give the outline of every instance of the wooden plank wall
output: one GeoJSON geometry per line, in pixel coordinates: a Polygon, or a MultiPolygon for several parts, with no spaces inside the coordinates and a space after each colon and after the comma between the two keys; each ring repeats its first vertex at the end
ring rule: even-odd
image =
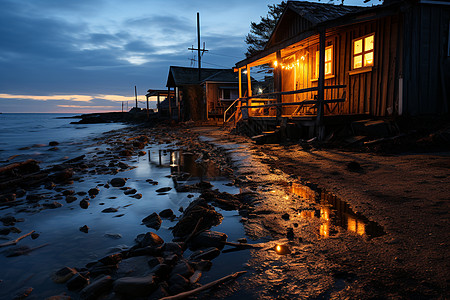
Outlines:
{"type": "MultiPolygon", "coordinates": [[[[376,20],[345,27],[337,30],[326,39],[326,46],[333,45],[333,77],[325,80],[325,85],[347,85],[346,92],[346,101],[337,105],[333,113],[345,115],[352,114],[369,114],[375,116],[385,116],[397,114],[398,108],[398,80],[403,64],[401,50],[402,45],[400,36],[402,33],[401,16],[393,15],[376,20]],[[372,71],[353,75],[349,75],[351,64],[352,40],[371,33],[375,33],[374,64],[372,71]]],[[[318,44],[313,44],[295,54],[295,59],[299,59],[307,51],[307,58],[303,65],[295,70],[295,79],[293,79],[294,70],[283,70],[283,91],[293,90],[293,86],[298,89],[317,86],[317,81],[313,80],[315,64],[315,58],[318,44]]],[[[291,102],[312,99],[316,93],[307,93],[294,96],[283,96],[283,102],[291,102]]],[[[342,97],[344,89],[325,91],[325,99],[333,99],[342,97]]],[[[324,114],[330,114],[326,109],[324,114]]],[[[290,108],[286,113],[294,109],[290,108]]]]}
{"type": "Polygon", "coordinates": [[[448,113],[449,99],[445,99],[443,91],[444,80],[441,75],[444,73],[441,69],[449,59],[446,55],[446,51],[448,46],[448,30],[450,19],[450,8],[445,6],[431,5],[422,5],[413,7],[405,13],[404,52],[405,63],[404,76],[404,113],[408,115],[441,114],[448,113]]]}

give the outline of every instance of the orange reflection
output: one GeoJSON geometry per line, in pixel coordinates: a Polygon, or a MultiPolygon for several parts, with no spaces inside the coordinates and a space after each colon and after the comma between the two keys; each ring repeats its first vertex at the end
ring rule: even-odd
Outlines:
{"type": "Polygon", "coordinates": [[[310,218],[314,218],[314,211],[310,210],[304,210],[306,211],[302,211],[299,213],[300,217],[305,219],[310,218]]]}
{"type": "Polygon", "coordinates": [[[357,233],[359,235],[364,235],[365,233],[365,224],[361,221],[354,218],[350,216],[348,216],[347,219],[347,228],[349,231],[357,233]]]}
{"type": "Polygon", "coordinates": [[[320,236],[325,237],[329,237],[329,228],[330,226],[328,222],[326,223],[324,223],[320,225],[320,236]]]}
{"type": "Polygon", "coordinates": [[[314,200],[316,197],[316,192],[314,191],[310,188],[304,185],[302,185],[298,183],[294,183],[291,185],[291,189],[290,192],[301,197],[305,199],[314,200]]]}

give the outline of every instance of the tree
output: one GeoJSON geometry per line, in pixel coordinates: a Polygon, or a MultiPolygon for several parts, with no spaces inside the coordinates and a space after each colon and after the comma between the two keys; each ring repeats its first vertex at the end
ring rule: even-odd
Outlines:
{"type": "Polygon", "coordinates": [[[279,4],[268,5],[269,10],[267,15],[265,17],[261,17],[261,21],[259,23],[251,22],[251,28],[250,33],[246,36],[245,41],[248,46],[246,54],[247,57],[251,56],[263,50],[273,31],[280,17],[286,6],[286,2],[283,1],[279,4]]]}

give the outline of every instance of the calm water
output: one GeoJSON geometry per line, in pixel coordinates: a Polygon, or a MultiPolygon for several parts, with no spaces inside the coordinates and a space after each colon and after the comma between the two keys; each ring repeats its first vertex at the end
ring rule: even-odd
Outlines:
{"type": "Polygon", "coordinates": [[[126,125],[113,123],[103,124],[69,124],[79,119],[61,119],[61,117],[71,117],[75,114],[58,114],[38,113],[34,114],[26,113],[4,113],[0,115],[0,165],[3,164],[17,161],[21,161],[27,158],[33,158],[46,163],[55,162],[64,158],[72,153],[82,151],[84,142],[104,132],[117,129],[124,128],[126,125]],[[55,151],[48,146],[51,141],[59,141],[58,150],[55,151]]]}
{"type": "MultiPolygon", "coordinates": [[[[27,203],[14,207],[0,207],[0,217],[11,215],[24,220],[15,224],[23,233],[10,233],[5,239],[13,239],[32,230],[41,235],[35,241],[28,237],[17,244],[32,247],[49,244],[24,256],[8,257],[1,254],[5,249],[0,248],[0,299],[12,299],[17,292],[26,287],[33,287],[31,299],[44,299],[49,296],[67,293],[77,300],[79,294],[68,291],[64,284],[54,284],[51,279],[51,274],[63,266],[82,267],[89,262],[100,259],[118,247],[133,246],[136,235],[150,231],[154,231],[166,241],[173,239],[170,229],[176,223],[164,219],[160,229],[155,231],[141,224],[141,220],[152,213],[171,208],[178,216],[180,207],[186,208],[193,199],[189,195],[199,196],[197,193],[179,193],[175,191],[173,181],[169,175],[181,171],[190,173],[189,183],[198,182],[199,176],[212,182],[215,188],[232,193],[239,193],[238,189],[226,185],[230,182],[210,165],[202,166],[195,163],[196,158],[177,149],[174,144],[153,145],[149,144],[146,148],[147,155],[124,162],[136,168],[114,175],[84,174],[81,180],[63,188],[86,193],[90,188],[99,187],[100,193],[90,201],[89,209],[80,209],[79,202],[84,196],[77,196],[78,200],[70,204],[62,200],[58,200],[64,207],[39,211],[27,203]],[[105,183],[117,176],[128,178],[127,185],[143,195],[142,199],[131,198],[118,188],[103,188],[105,183]],[[173,188],[166,195],[160,195],[155,191],[163,186],[173,188]],[[118,213],[104,213],[100,211],[110,207],[118,208],[118,213]],[[78,229],[85,224],[90,228],[88,233],[83,233],[78,229]],[[120,234],[121,238],[113,239],[106,234],[120,234]],[[158,181],[158,185],[148,184],[147,179],[158,181]]],[[[21,160],[29,156],[35,156],[45,163],[85,154],[87,159],[102,159],[99,150],[104,150],[109,146],[97,144],[92,140],[103,132],[124,127],[124,125],[116,124],[77,125],[69,124],[74,119],[54,119],[58,115],[48,114],[25,115],[21,114],[2,114],[1,119],[1,159],[5,160],[19,152],[20,156],[9,161],[21,160]],[[49,151],[48,141],[60,141],[59,151],[49,151]],[[32,147],[28,150],[16,150],[22,147],[32,147]],[[30,146],[40,143],[46,146],[34,147],[30,146]]],[[[206,283],[241,269],[250,257],[248,250],[239,252],[222,254],[214,260],[212,270],[204,274],[201,282],[206,283]]],[[[212,229],[227,233],[231,242],[245,236],[244,230],[239,222],[240,217],[236,211],[224,211],[216,209],[224,215],[223,223],[212,229]]],[[[46,194],[46,201],[56,201],[58,192],[39,188],[28,193],[46,194]]],[[[16,201],[23,201],[23,197],[16,201]]]]}

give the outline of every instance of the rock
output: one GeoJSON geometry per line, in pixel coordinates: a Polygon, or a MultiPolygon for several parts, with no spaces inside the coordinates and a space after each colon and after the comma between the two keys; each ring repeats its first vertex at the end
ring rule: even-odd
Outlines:
{"type": "Polygon", "coordinates": [[[85,277],[79,273],[77,273],[71,277],[67,282],[66,285],[69,290],[76,290],[84,288],[88,283],[89,285],[89,279],[85,277]]]}
{"type": "Polygon", "coordinates": [[[130,166],[122,162],[119,162],[118,165],[118,167],[122,169],[126,169],[130,167],[130,166]]]}
{"type": "Polygon", "coordinates": [[[11,231],[11,229],[7,227],[3,227],[5,228],[0,228],[0,235],[8,235],[11,231]]]}
{"type": "Polygon", "coordinates": [[[52,182],[47,182],[49,183],[46,183],[44,187],[45,187],[45,189],[51,190],[55,188],[56,186],[56,184],[52,182]]]}
{"type": "Polygon", "coordinates": [[[64,283],[66,282],[74,276],[77,272],[75,269],[68,267],[64,267],[54,273],[51,277],[52,281],[56,283],[64,283]]]}
{"type": "Polygon", "coordinates": [[[159,280],[163,279],[167,279],[170,273],[171,273],[172,267],[169,265],[164,263],[156,266],[151,269],[151,273],[158,277],[159,280]]]}
{"type": "Polygon", "coordinates": [[[113,281],[112,277],[108,275],[106,275],[98,278],[90,284],[84,288],[83,289],[80,293],[82,299],[90,300],[94,300],[98,299],[99,296],[106,293],[112,289],[113,281]]]}
{"type": "Polygon", "coordinates": [[[171,276],[168,281],[169,285],[169,292],[174,295],[178,294],[185,291],[189,288],[189,284],[190,284],[189,280],[179,274],[174,274],[176,275],[171,276]]]}
{"type": "Polygon", "coordinates": [[[133,152],[131,150],[125,149],[119,152],[119,156],[126,157],[132,156],[133,154],[133,152]]]}
{"type": "Polygon", "coordinates": [[[35,232],[31,234],[31,238],[34,240],[38,238],[40,235],[40,234],[35,232]]]}
{"type": "Polygon", "coordinates": [[[64,206],[60,203],[55,201],[54,202],[48,203],[43,203],[42,206],[49,209],[54,209],[64,206]]]}
{"type": "Polygon", "coordinates": [[[237,240],[239,243],[247,243],[247,239],[245,238],[241,238],[237,240]]]}
{"type": "Polygon", "coordinates": [[[114,282],[113,289],[117,294],[123,295],[127,297],[144,297],[149,295],[156,290],[157,286],[154,279],[154,275],[150,275],[143,277],[123,277],[118,279],[114,282]]]}
{"type": "Polygon", "coordinates": [[[123,256],[121,253],[115,253],[102,258],[103,259],[99,259],[99,263],[100,262],[105,265],[111,265],[119,263],[122,260],[123,256]]]}
{"type": "Polygon", "coordinates": [[[136,194],[137,192],[137,190],[135,189],[131,189],[124,191],[124,194],[127,195],[136,194]]]}
{"type": "Polygon", "coordinates": [[[183,254],[183,250],[180,244],[171,242],[173,243],[165,243],[163,247],[163,250],[169,252],[173,253],[179,256],[180,256],[183,254]]]}
{"type": "Polygon", "coordinates": [[[82,209],[87,209],[89,207],[90,203],[90,202],[85,199],[84,199],[82,200],[81,200],[79,204],[82,209]]]}
{"type": "Polygon", "coordinates": [[[176,254],[173,254],[173,253],[169,255],[164,255],[164,263],[170,265],[174,265],[178,262],[179,258],[180,257],[176,254]]]}
{"type": "Polygon", "coordinates": [[[99,194],[99,189],[97,188],[91,188],[88,192],[88,193],[90,196],[94,196],[99,194]]]}
{"type": "Polygon", "coordinates": [[[20,198],[26,195],[26,191],[23,189],[17,189],[15,192],[17,198],[20,198]]]}
{"type": "Polygon", "coordinates": [[[18,221],[15,217],[11,216],[5,216],[7,217],[2,217],[0,218],[0,222],[2,222],[4,226],[9,226],[16,225],[14,224],[18,221]]]}
{"type": "Polygon", "coordinates": [[[15,300],[22,300],[27,298],[32,293],[33,289],[32,287],[25,287],[27,288],[23,288],[19,291],[16,294],[12,299],[15,300]]]}
{"type": "Polygon", "coordinates": [[[173,189],[170,187],[162,187],[164,188],[157,189],[156,192],[158,193],[162,193],[167,192],[173,189]]]}
{"type": "Polygon", "coordinates": [[[144,143],[137,141],[135,141],[132,143],[133,147],[140,149],[143,149],[145,147],[144,143]]]}
{"type": "Polygon", "coordinates": [[[71,203],[77,200],[77,197],[71,195],[67,195],[65,199],[66,203],[71,203]]]}
{"type": "Polygon", "coordinates": [[[289,214],[287,213],[286,213],[282,215],[282,219],[287,220],[291,219],[290,218],[289,214]]]}
{"type": "Polygon", "coordinates": [[[156,234],[152,232],[148,232],[145,234],[141,234],[136,237],[136,241],[141,247],[154,246],[160,246],[165,243],[164,242],[161,237],[160,237],[156,234]]]}
{"type": "Polygon", "coordinates": [[[363,169],[358,162],[354,161],[347,163],[347,169],[352,172],[362,172],[363,170],[363,169]]]}
{"type": "Polygon", "coordinates": [[[126,183],[126,179],[124,178],[113,178],[110,182],[110,184],[114,187],[123,187],[126,183]]]}
{"type": "Polygon", "coordinates": [[[86,193],[88,192],[82,191],[75,193],[80,196],[84,196],[88,194],[86,193]]]}
{"type": "Polygon", "coordinates": [[[138,199],[141,199],[142,198],[142,194],[139,193],[131,196],[130,197],[138,199]]]}
{"type": "Polygon", "coordinates": [[[161,256],[162,252],[162,248],[159,246],[151,246],[141,247],[135,246],[127,253],[128,257],[145,256],[161,256]]]}
{"type": "Polygon", "coordinates": [[[159,285],[157,289],[152,293],[148,299],[149,300],[156,300],[161,299],[165,297],[169,296],[169,294],[166,287],[167,286],[159,285]]]}
{"type": "Polygon", "coordinates": [[[214,208],[210,205],[206,203],[203,199],[199,198],[199,199],[192,202],[185,211],[183,215],[173,229],[173,235],[176,237],[182,237],[187,235],[191,233],[194,229],[198,221],[202,218],[202,220],[199,225],[198,230],[199,231],[211,228],[212,226],[216,226],[220,224],[223,218],[223,217],[220,213],[216,212],[214,208]]]}
{"type": "Polygon", "coordinates": [[[66,181],[73,177],[73,170],[71,169],[66,169],[55,173],[51,176],[51,180],[57,183],[61,183],[66,181]]]}
{"type": "Polygon", "coordinates": [[[170,209],[166,209],[162,211],[159,214],[160,217],[164,219],[172,219],[174,216],[174,214],[172,210],[170,209]]]}
{"type": "Polygon", "coordinates": [[[53,147],[54,146],[60,145],[59,144],[59,142],[55,141],[51,141],[51,143],[50,141],[48,145],[53,147]]]}
{"type": "MultiPolygon", "coordinates": [[[[150,269],[155,266],[148,267],[150,266],[146,263],[149,261],[149,257],[147,256],[138,256],[136,257],[131,257],[123,260],[119,263],[117,271],[117,277],[139,277],[146,276],[150,274],[150,269]]],[[[150,260],[157,260],[157,258],[152,257],[150,260]]],[[[162,263],[162,258],[161,261],[162,263]]]]}
{"type": "Polygon", "coordinates": [[[224,233],[213,231],[207,230],[198,234],[193,238],[191,240],[189,244],[190,248],[194,249],[205,248],[213,247],[221,249],[224,247],[224,243],[227,240],[228,236],[224,233]]]}
{"type": "Polygon", "coordinates": [[[146,217],[142,220],[142,223],[148,227],[151,228],[158,230],[160,228],[162,221],[158,214],[156,213],[152,213],[152,214],[146,217]]]}
{"type": "Polygon", "coordinates": [[[138,156],[145,156],[146,154],[146,152],[144,151],[139,151],[138,154],[138,156]]]}
{"type": "Polygon", "coordinates": [[[147,263],[150,268],[154,268],[154,267],[163,263],[164,263],[164,259],[161,257],[153,257],[149,259],[147,263]]]}
{"type": "Polygon", "coordinates": [[[86,225],[83,226],[78,229],[82,232],[87,233],[88,233],[89,227],[86,225]]]}
{"type": "Polygon", "coordinates": [[[206,272],[210,270],[212,266],[212,262],[209,260],[201,260],[197,262],[190,261],[190,263],[196,271],[197,270],[206,272]]]}
{"type": "Polygon", "coordinates": [[[32,203],[36,203],[44,198],[42,195],[40,195],[30,194],[26,196],[26,198],[27,202],[32,203]]]}
{"type": "Polygon", "coordinates": [[[170,276],[171,277],[176,274],[178,274],[184,277],[188,278],[194,273],[194,269],[190,266],[188,262],[184,260],[182,260],[177,263],[172,270],[170,276]]]}
{"type": "Polygon", "coordinates": [[[196,270],[193,275],[189,278],[190,284],[192,284],[196,283],[200,280],[202,273],[201,271],[196,270]]]}
{"type": "Polygon", "coordinates": [[[211,260],[215,258],[220,255],[221,251],[217,248],[213,247],[202,250],[198,250],[192,253],[190,257],[189,256],[189,260],[195,261],[206,260],[211,260]]]}
{"type": "Polygon", "coordinates": [[[100,263],[97,263],[89,268],[88,271],[88,272],[91,277],[95,277],[101,275],[110,275],[115,273],[117,269],[117,265],[104,265],[100,263]]]}
{"type": "Polygon", "coordinates": [[[112,239],[121,239],[122,237],[122,235],[117,233],[105,233],[104,236],[112,239]]]}
{"type": "Polygon", "coordinates": [[[105,208],[107,209],[102,210],[102,213],[114,213],[118,211],[118,209],[111,207],[109,208],[105,208]]]}
{"type": "Polygon", "coordinates": [[[0,203],[13,202],[16,200],[16,194],[12,193],[8,193],[10,194],[0,195],[0,203]]]}
{"type": "Polygon", "coordinates": [[[75,191],[73,190],[65,190],[61,193],[65,196],[72,195],[76,194],[75,193],[75,191]]]}

